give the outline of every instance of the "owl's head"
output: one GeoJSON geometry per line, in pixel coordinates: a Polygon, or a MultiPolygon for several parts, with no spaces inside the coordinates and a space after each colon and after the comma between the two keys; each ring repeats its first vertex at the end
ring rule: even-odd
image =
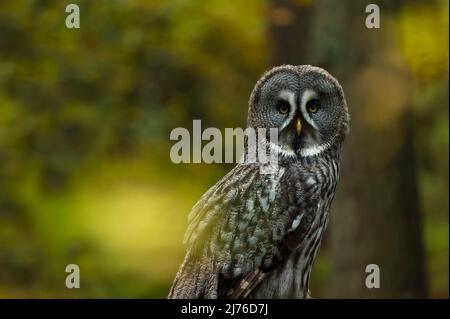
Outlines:
{"type": "Polygon", "coordinates": [[[342,87],[337,80],[326,71],[318,67],[306,65],[297,66],[283,65],[272,69],[264,74],[256,84],[249,101],[248,126],[254,128],[278,128],[278,145],[274,146],[283,154],[289,156],[300,156],[305,157],[320,154],[331,146],[342,142],[349,130],[349,115],[342,87]]]}

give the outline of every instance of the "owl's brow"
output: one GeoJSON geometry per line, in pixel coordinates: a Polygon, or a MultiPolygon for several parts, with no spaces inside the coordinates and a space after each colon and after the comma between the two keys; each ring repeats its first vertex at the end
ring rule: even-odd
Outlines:
{"type": "Polygon", "coordinates": [[[317,125],[315,123],[309,115],[309,114],[306,109],[306,106],[309,101],[313,99],[318,97],[318,96],[317,92],[311,89],[306,89],[303,93],[301,97],[300,109],[302,113],[303,117],[313,128],[318,129],[317,125]]]}
{"type": "Polygon", "coordinates": [[[280,98],[286,101],[290,104],[290,110],[289,115],[284,122],[280,130],[282,130],[291,122],[295,115],[297,111],[296,102],[296,97],[294,92],[287,90],[282,90],[279,95],[280,98]]]}

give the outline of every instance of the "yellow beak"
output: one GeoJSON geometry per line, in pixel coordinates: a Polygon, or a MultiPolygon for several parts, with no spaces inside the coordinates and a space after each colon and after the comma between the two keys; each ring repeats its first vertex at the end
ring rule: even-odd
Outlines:
{"type": "Polygon", "coordinates": [[[301,121],[299,117],[297,117],[296,120],[295,125],[295,129],[298,136],[301,134],[302,126],[301,121]]]}

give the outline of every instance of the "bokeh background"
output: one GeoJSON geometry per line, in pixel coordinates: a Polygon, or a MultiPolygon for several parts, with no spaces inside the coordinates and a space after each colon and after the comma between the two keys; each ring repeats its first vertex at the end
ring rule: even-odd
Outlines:
{"type": "Polygon", "coordinates": [[[381,29],[365,28],[365,6],[374,1],[290,0],[203,1],[197,0],[114,0],[82,1],[19,0],[0,2],[0,298],[29,298],[165,298],[184,253],[182,238],[187,222],[187,215],[198,198],[233,166],[229,164],[173,164],[170,160],[170,131],[177,126],[191,128],[193,119],[201,119],[203,127],[245,127],[248,97],[255,82],[265,70],[276,64],[314,64],[329,69],[343,84],[352,118],[352,131],[346,145],[341,181],[327,234],[313,271],[311,287],[313,297],[407,298],[412,297],[448,298],[448,209],[449,126],[448,115],[448,0],[417,1],[375,1],[381,7],[381,29]],[[364,288],[365,264],[377,263],[381,270],[381,289],[364,288]],[[65,28],[65,6],[73,2],[81,7],[81,29],[65,28]],[[81,269],[81,289],[65,288],[66,264],[77,263],[81,269]]]}

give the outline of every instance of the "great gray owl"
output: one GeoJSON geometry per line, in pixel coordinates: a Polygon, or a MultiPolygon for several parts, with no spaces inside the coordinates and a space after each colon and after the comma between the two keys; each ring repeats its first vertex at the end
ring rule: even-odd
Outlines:
{"type": "Polygon", "coordinates": [[[278,144],[269,146],[277,151],[278,165],[272,174],[263,174],[260,169],[262,163],[239,163],[222,179],[202,196],[189,215],[189,224],[184,240],[188,250],[169,293],[169,298],[306,298],[308,294],[309,276],[328,221],[328,211],[336,189],[339,173],[341,148],[344,140],[349,131],[349,115],[343,91],[338,81],[322,68],[306,65],[296,66],[284,65],[267,71],[256,84],[249,101],[248,128],[278,128],[278,144]]]}

